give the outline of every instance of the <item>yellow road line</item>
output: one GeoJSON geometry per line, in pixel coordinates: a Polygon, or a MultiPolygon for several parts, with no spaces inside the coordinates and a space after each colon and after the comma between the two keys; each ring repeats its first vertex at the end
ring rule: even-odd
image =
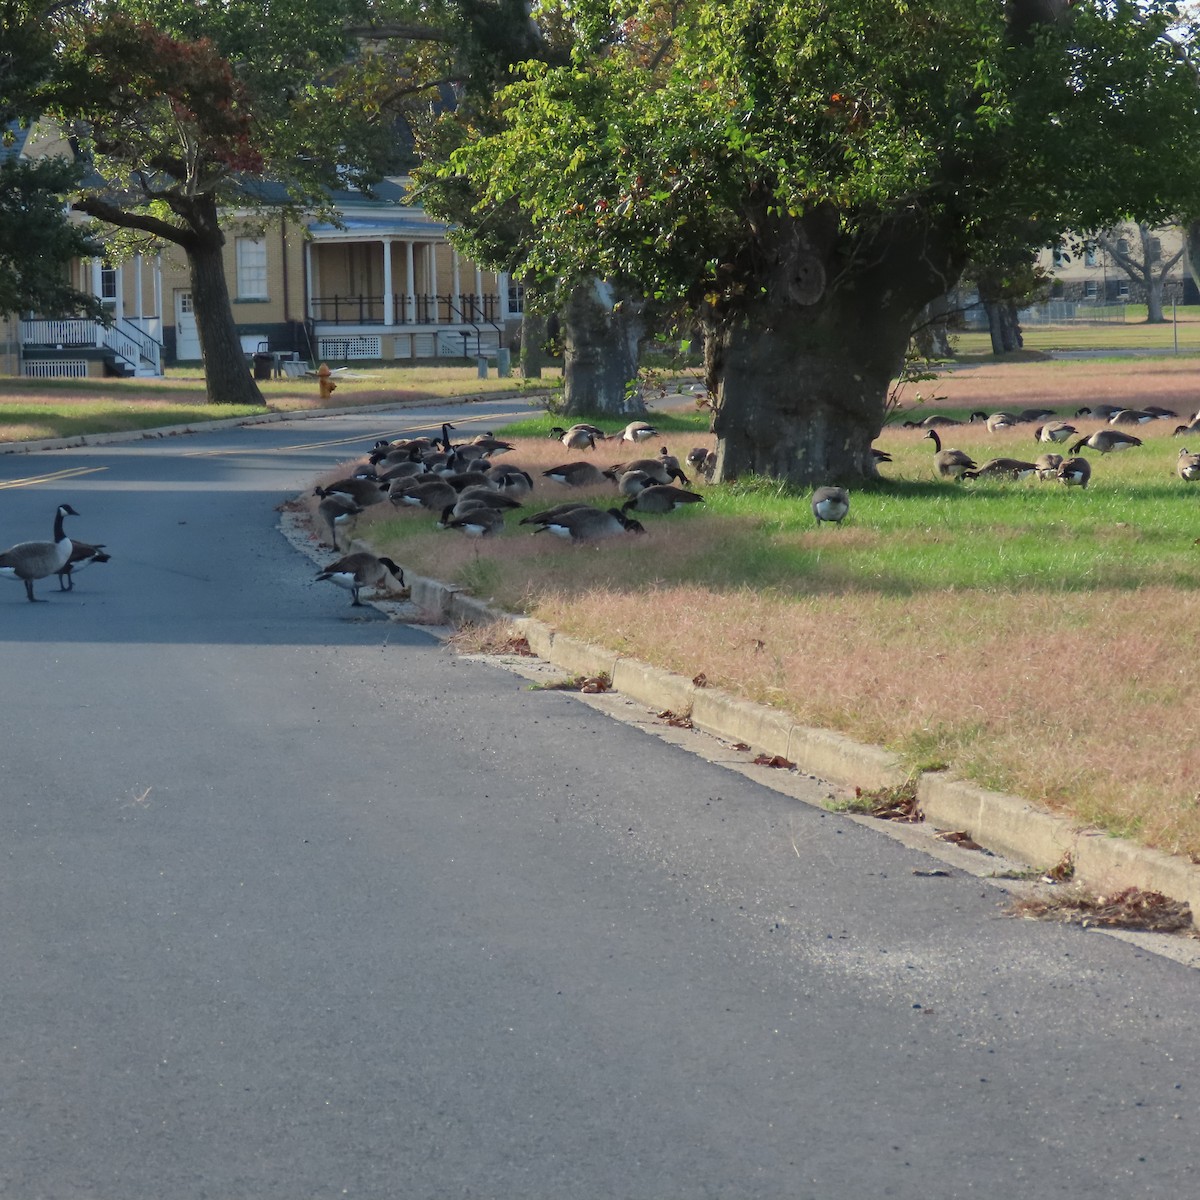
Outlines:
{"type": "Polygon", "coordinates": [[[50,483],[108,470],[108,467],[89,467],[69,468],[37,476],[33,476],[0,482],[0,489],[7,489],[34,486],[45,483],[50,483]]]}

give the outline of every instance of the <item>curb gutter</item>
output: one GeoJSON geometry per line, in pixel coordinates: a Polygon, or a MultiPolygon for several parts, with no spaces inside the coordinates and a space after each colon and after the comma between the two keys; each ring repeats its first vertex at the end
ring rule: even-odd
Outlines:
{"type": "MultiPolygon", "coordinates": [[[[836,732],[797,724],[781,712],[715,688],[698,686],[685,677],[558,632],[537,619],[503,612],[455,587],[406,572],[413,604],[440,623],[458,626],[502,624],[526,639],[534,655],[571,674],[608,675],[614,690],[650,708],[690,717],[694,727],[728,741],[746,744],[765,755],[781,755],[801,771],[864,791],[903,785],[910,777],[897,756],[882,748],[859,743],[836,732]]],[[[1071,855],[1075,880],[1100,893],[1131,887],[1161,893],[1200,912],[1200,868],[1183,859],[1131,843],[1074,823],[1017,796],[990,791],[946,773],[924,772],[917,779],[917,802],[927,822],[940,828],[964,831],[984,848],[1047,872],[1071,855]]],[[[354,549],[370,549],[365,543],[355,542],[354,549]]]]}

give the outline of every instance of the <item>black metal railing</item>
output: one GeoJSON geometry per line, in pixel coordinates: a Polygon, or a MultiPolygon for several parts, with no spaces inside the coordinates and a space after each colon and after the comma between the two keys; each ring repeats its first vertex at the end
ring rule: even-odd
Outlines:
{"type": "MultiPolygon", "coordinates": [[[[393,294],[392,299],[393,324],[398,326],[415,325],[487,324],[499,329],[500,296],[493,294],[463,294],[439,295],[421,294],[410,297],[404,294],[393,294]]],[[[381,295],[335,295],[312,297],[312,319],[318,323],[340,325],[384,325],[385,297],[381,295]]]]}

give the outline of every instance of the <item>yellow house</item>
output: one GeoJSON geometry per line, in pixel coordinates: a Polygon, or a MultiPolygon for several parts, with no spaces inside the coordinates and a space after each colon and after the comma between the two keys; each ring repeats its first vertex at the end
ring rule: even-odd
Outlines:
{"type": "MultiPolygon", "coordinates": [[[[461,257],[447,241],[447,226],[408,201],[408,178],[385,179],[372,198],[349,192],[336,194],[337,221],[290,219],[281,212],[235,214],[226,224],[225,266],[234,315],[248,363],[263,374],[298,372],[319,361],[399,363],[424,359],[472,359],[491,357],[508,344],[520,321],[522,292],[505,274],[486,271],[461,257]]],[[[80,290],[100,298],[112,317],[109,323],[34,314],[0,328],[0,372],[37,376],[158,375],[169,365],[200,362],[200,351],[185,255],[170,244],[154,255],[137,255],[122,262],[80,261],[73,266],[73,283],[80,290]]]]}

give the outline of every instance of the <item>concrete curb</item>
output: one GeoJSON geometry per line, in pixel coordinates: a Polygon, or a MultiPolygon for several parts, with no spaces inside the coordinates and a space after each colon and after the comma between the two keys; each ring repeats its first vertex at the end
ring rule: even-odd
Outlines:
{"type": "MultiPolygon", "coordinates": [[[[533,654],[572,675],[608,674],[615,690],[654,711],[690,717],[695,728],[764,754],[783,756],[800,770],[846,787],[867,791],[902,785],[910,778],[898,757],[882,747],[864,745],[836,732],[797,724],[783,713],[621,654],[558,632],[537,619],[506,613],[437,581],[414,576],[412,598],[420,608],[453,624],[500,624],[525,637],[533,654]]],[[[1190,862],[1080,826],[1019,797],[991,791],[939,772],[923,772],[917,779],[917,800],[927,822],[941,829],[965,831],[982,846],[1041,871],[1052,869],[1069,853],[1074,863],[1074,880],[1100,893],[1131,887],[1159,892],[1200,911],[1200,870],[1190,862]]]]}

